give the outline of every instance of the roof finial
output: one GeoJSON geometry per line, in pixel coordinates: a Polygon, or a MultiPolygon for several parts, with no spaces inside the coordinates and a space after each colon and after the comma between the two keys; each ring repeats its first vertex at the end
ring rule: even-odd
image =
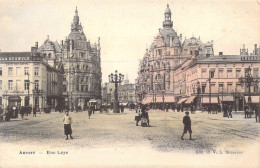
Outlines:
{"type": "Polygon", "coordinates": [[[49,40],[49,35],[47,35],[47,40],[49,40]]]}
{"type": "Polygon", "coordinates": [[[77,10],[77,5],[76,7],[76,12],[77,10]]]}
{"type": "Polygon", "coordinates": [[[167,4],[167,7],[169,7],[169,4],[167,4]]]}

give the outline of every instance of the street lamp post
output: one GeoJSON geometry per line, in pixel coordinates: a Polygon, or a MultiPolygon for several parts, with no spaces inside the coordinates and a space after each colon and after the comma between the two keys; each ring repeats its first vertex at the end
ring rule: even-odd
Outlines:
{"type": "Polygon", "coordinates": [[[214,76],[214,71],[209,71],[209,79],[208,77],[209,85],[209,112],[210,114],[212,110],[211,103],[211,78],[215,77],[214,76]]]}
{"type": "MultiPolygon", "coordinates": [[[[254,86],[258,84],[260,82],[252,76],[251,72],[252,68],[251,70],[250,66],[246,69],[246,73],[244,78],[242,77],[239,78],[239,81],[240,83],[248,88],[248,101],[249,113],[253,112],[252,111],[252,107],[251,106],[252,102],[251,97],[251,86],[254,86]]],[[[260,117],[259,118],[260,120],[260,117]]]]}
{"type": "Polygon", "coordinates": [[[29,73],[28,71],[26,75],[28,75],[28,107],[30,103],[30,98],[29,94],[30,90],[30,82],[29,77],[29,73]]]}
{"type": "Polygon", "coordinates": [[[197,106],[199,109],[200,105],[200,99],[199,95],[201,91],[200,84],[199,80],[197,83],[197,106]]]}
{"type": "Polygon", "coordinates": [[[111,83],[115,83],[115,90],[114,95],[115,97],[113,105],[113,111],[114,113],[118,113],[120,112],[119,109],[118,93],[118,84],[119,84],[123,81],[124,77],[124,75],[120,73],[118,75],[118,71],[116,69],[115,74],[111,73],[108,77],[109,77],[109,82],[111,83]]]}
{"type": "Polygon", "coordinates": [[[6,113],[7,111],[7,98],[8,100],[7,96],[8,98],[7,92],[8,94],[8,90],[6,90],[4,91],[5,103],[5,109],[4,107],[5,111],[6,113]]]}
{"type": "Polygon", "coordinates": [[[163,112],[165,108],[165,101],[164,103],[165,98],[164,97],[165,92],[166,91],[162,90],[162,94],[163,106],[163,112]]]}

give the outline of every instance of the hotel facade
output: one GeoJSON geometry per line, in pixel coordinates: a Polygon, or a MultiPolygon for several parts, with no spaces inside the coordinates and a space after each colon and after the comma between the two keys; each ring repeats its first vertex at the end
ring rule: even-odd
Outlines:
{"type": "Polygon", "coordinates": [[[253,52],[250,54],[244,45],[239,55],[225,55],[221,52],[217,55],[214,54],[213,41],[203,43],[199,38],[193,37],[182,40],[182,34],[178,35],[173,28],[173,23],[171,20],[171,11],[168,4],[164,14],[165,18],[163,25],[163,29],[160,29],[151,46],[146,52],[142,60],[140,61],[138,75],[136,82],[136,93],[139,103],[148,104],[152,107],[156,108],[173,107],[191,107],[191,105],[197,108],[201,108],[210,105],[218,105],[222,106],[226,103],[229,104],[233,102],[235,110],[243,110],[243,106],[248,102],[248,95],[252,96],[252,104],[259,104],[259,83],[255,83],[250,87],[251,93],[248,93],[249,89],[240,82],[239,78],[244,78],[248,68],[250,67],[253,80],[259,82],[260,52],[260,48],[255,44],[253,52]]]}

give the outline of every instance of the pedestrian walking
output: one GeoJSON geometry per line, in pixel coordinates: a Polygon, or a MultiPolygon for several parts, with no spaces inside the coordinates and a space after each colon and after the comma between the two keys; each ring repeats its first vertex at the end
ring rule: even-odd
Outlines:
{"type": "Polygon", "coordinates": [[[28,107],[28,111],[29,115],[31,115],[32,109],[31,105],[29,106],[28,107]]]}
{"type": "Polygon", "coordinates": [[[69,116],[69,112],[65,112],[65,116],[63,118],[64,129],[64,133],[66,136],[66,140],[68,140],[68,135],[70,135],[70,138],[73,139],[72,134],[71,123],[72,125],[72,118],[73,117],[69,116]]]}
{"type": "Polygon", "coordinates": [[[90,107],[88,108],[88,112],[89,120],[92,113],[92,111],[90,107]]]}
{"type": "Polygon", "coordinates": [[[245,118],[248,118],[248,105],[246,104],[244,108],[245,118]]]}
{"type": "Polygon", "coordinates": [[[21,118],[25,117],[24,116],[25,110],[24,106],[22,106],[20,112],[21,118]]]}
{"type": "Polygon", "coordinates": [[[11,109],[8,105],[7,108],[7,109],[5,113],[5,121],[10,121],[11,115],[11,109]]]}
{"type": "Polygon", "coordinates": [[[227,105],[225,105],[223,106],[223,110],[224,114],[223,112],[223,117],[227,117],[228,115],[228,110],[227,105]]]}
{"type": "Polygon", "coordinates": [[[124,107],[125,106],[121,105],[121,113],[125,112],[124,111],[124,107]]]}
{"type": "Polygon", "coordinates": [[[194,108],[193,110],[193,105],[191,105],[191,113],[192,115],[194,108]]]}
{"type": "Polygon", "coordinates": [[[186,115],[183,117],[184,130],[182,135],[181,138],[183,141],[184,139],[183,138],[184,134],[188,133],[187,132],[188,130],[190,137],[189,139],[192,140],[192,134],[191,125],[191,121],[189,116],[189,112],[185,112],[186,115]]]}
{"type": "Polygon", "coordinates": [[[33,110],[33,117],[36,117],[36,107],[34,107],[33,110]]]}
{"type": "Polygon", "coordinates": [[[259,109],[256,105],[254,108],[256,121],[257,123],[259,113],[258,109],[259,109]]]}
{"type": "Polygon", "coordinates": [[[232,106],[230,104],[228,111],[228,119],[229,117],[232,118],[232,106]]]}
{"type": "Polygon", "coordinates": [[[166,112],[170,111],[169,110],[169,107],[167,103],[166,108],[166,112]]]}

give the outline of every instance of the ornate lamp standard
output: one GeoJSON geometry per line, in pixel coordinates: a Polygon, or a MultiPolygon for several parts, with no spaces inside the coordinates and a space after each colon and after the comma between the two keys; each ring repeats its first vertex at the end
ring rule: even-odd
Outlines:
{"type": "Polygon", "coordinates": [[[200,104],[200,99],[199,95],[201,91],[200,84],[199,80],[197,83],[197,105],[199,110],[200,104]]]}
{"type": "Polygon", "coordinates": [[[5,108],[4,109],[6,113],[8,109],[7,108],[8,93],[8,90],[5,90],[3,95],[5,99],[5,108]]]}
{"type": "Polygon", "coordinates": [[[244,78],[242,77],[239,78],[239,81],[240,83],[248,88],[248,101],[249,113],[253,112],[252,111],[252,107],[251,106],[252,102],[251,97],[251,86],[254,86],[258,84],[260,82],[257,79],[253,78],[252,74],[251,73],[252,68],[251,70],[250,66],[246,69],[246,73],[244,78]]]}
{"type": "Polygon", "coordinates": [[[120,112],[119,109],[118,93],[118,84],[120,84],[124,79],[124,75],[120,73],[118,75],[118,71],[116,69],[115,74],[111,73],[108,77],[109,77],[109,82],[111,83],[115,83],[115,88],[114,97],[115,97],[113,105],[113,111],[114,113],[118,113],[120,112]]]}
{"type": "Polygon", "coordinates": [[[165,90],[162,90],[162,96],[163,104],[163,108],[162,108],[164,112],[165,108],[165,100],[164,93],[165,95],[165,90]]]}
{"type": "Polygon", "coordinates": [[[209,84],[209,111],[211,114],[212,109],[211,98],[211,78],[214,78],[214,71],[210,70],[209,72],[209,76],[208,80],[209,84]]]}

